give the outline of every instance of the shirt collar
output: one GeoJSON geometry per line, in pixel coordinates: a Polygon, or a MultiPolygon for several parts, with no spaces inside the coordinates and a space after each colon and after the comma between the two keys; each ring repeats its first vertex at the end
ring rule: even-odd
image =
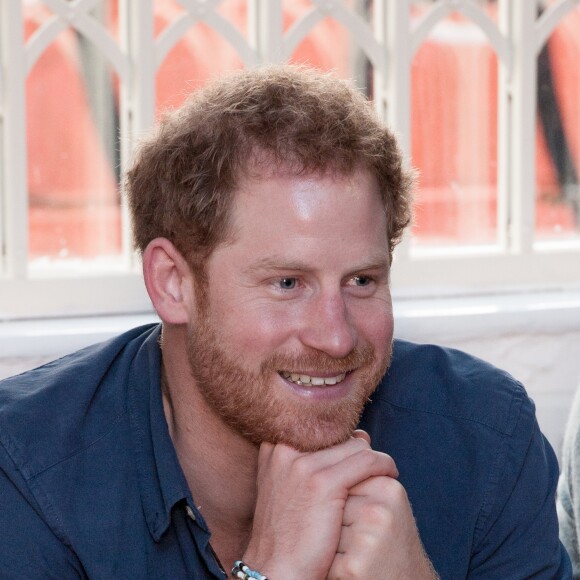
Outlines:
{"type": "Polygon", "coordinates": [[[129,374],[128,399],[134,451],[138,474],[143,508],[147,523],[153,537],[157,542],[167,529],[171,519],[171,512],[176,503],[185,499],[189,505],[193,504],[191,493],[177,457],[169,432],[164,413],[160,381],[161,355],[159,344],[161,325],[157,325],[151,331],[140,347],[132,362],[129,374]]]}

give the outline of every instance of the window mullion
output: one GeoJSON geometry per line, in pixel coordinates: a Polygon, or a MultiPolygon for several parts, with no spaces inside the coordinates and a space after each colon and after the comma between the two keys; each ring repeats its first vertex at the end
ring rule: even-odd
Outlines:
{"type": "MultiPolygon", "coordinates": [[[[129,82],[122,84],[120,104],[121,160],[123,173],[131,159],[134,144],[143,133],[151,129],[155,120],[155,104],[156,98],[155,81],[157,69],[157,61],[155,57],[155,46],[153,8],[152,0],[119,0],[119,25],[122,48],[129,57],[130,69],[129,82]]],[[[130,263],[133,258],[130,219],[125,197],[124,195],[122,200],[123,232],[123,252],[130,263]]]]}
{"type": "Polygon", "coordinates": [[[508,7],[511,8],[510,21],[510,33],[513,49],[513,62],[510,80],[511,96],[509,152],[510,174],[509,184],[510,196],[509,221],[509,249],[516,254],[530,253],[533,247],[535,223],[535,170],[535,160],[536,70],[535,31],[536,3],[528,0],[507,0],[508,7]]]}
{"type": "Polygon", "coordinates": [[[258,61],[261,63],[277,63],[282,61],[284,36],[283,33],[283,21],[282,0],[249,0],[248,21],[249,36],[251,45],[256,51],[258,55],[258,61]]]}
{"type": "Polygon", "coordinates": [[[0,8],[1,14],[0,22],[2,41],[1,54],[5,73],[2,91],[2,132],[3,166],[2,171],[4,195],[2,217],[3,243],[5,250],[4,271],[10,279],[26,279],[28,270],[28,199],[26,131],[26,72],[23,15],[21,2],[3,2],[0,8]]]}
{"type": "Polygon", "coordinates": [[[410,71],[411,61],[411,45],[408,40],[410,32],[410,0],[390,0],[383,7],[379,4],[376,8],[375,23],[375,31],[380,42],[385,45],[388,56],[386,78],[383,71],[376,71],[376,75],[380,75],[384,78],[375,78],[376,96],[386,104],[380,109],[386,110],[386,120],[389,126],[396,132],[401,147],[406,155],[410,155],[410,105],[411,75],[410,71]]]}
{"type": "MultiPolygon", "coordinates": [[[[376,3],[375,8],[375,33],[379,41],[384,45],[387,52],[387,72],[375,70],[374,79],[374,85],[376,104],[379,113],[391,129],[396,133],[401,147],[406,158],[410,160],[411,142],[411,122],[410,115],[411,93],[411,73],[412,45],[409,41],[411,4],[410,0],[389,0],[385,3],[376,3]]],[[[409,254],[410,231],[408,229],[403,240],[397,249],[397,259],[402,259],[409,254]]]]}
{"type": "Polygon", "coordinates": [[[498,243],[503,253],[509,249],[511,166],[511,140],[510,123],[513,100],[511,80],[513,72],[513,45],[510,33],[511,29],[511,13],[510,0],[499,0],[499,26],[501,31],[510,41],[510,55],[507,61],[499,60],[498,65],[498,116],[497,123],[498,146],[497,161],[498,165],[497,176],[497,221],[498,243]]]}

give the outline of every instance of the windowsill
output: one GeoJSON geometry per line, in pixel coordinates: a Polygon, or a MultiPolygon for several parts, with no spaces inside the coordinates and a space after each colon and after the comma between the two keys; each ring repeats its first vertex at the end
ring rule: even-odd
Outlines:
{"type": "Polygon", "coordinates": [[[440,340],[442,336],[451,341],[458,341],[512,334],[556,334],[567,332],[580,331],[580,287],[569,289],[502,293],[486,295],[430,298],[402,299],[394,299],[395,321],[395,333],[398,337],[421,341],[440,340]]]}
{"type": "MultiPolygon", "coordinates": [[[[454,341],[510,334],[553,334],[580,330],[580,289],[569,290],[503,294],[470,297],[420,298],[407,299],[394,298],[396,336],[421,342],[440,341],[442,337],[454,341]]],[[[138,325],[158,321],[153,312],[134,315],[107,316],[9,321],[0,323],[0,357],[49,357],[62,355],[106,339],[138,325]]]]}
{"type": "Polygon", "coordinates": [[[159,320],[154,313],[111,316],[80,317],[10,321],[0,323],[0,352],[2,357],[51,357],[61,356],[87,346],[107,339],[131,328],[159,320]]]}

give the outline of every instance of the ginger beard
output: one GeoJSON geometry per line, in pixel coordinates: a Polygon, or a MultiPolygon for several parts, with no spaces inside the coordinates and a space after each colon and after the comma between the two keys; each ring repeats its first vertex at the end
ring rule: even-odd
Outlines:
{"type": "Polygon", "coordinates": [[[390,348],[379,361],[371,346],[357,347],[345,358],[335,359],[322,352],[313,350],[298,354],[274,354],[263,362],[257,371],[248,370],[243,364],[243,352],[233,356],[227,352],[207,314],[207,305],[199,305],[197,324],[189,324],[187,349],[191,371],[197,387],[210,408],[226,425],[257,446],[263,442],[284,443],[304,452],[314,451],[343,442],[350,437],[358,424],[364,406],[388,368],[391,354],[390,348]],[[334,374],[355,371],[350,378],[353,383],[347,395],[339,400],[316,402],[301,399],[284,389],[279,371],[299,371],[305,369],[313,369],[334,374]]]}

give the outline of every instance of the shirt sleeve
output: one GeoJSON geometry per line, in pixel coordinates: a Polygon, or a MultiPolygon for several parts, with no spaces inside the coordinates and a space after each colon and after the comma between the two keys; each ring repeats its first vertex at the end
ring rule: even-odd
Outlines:
{"type": "Polygon", "coordinates": [[[574,579],[580,579],[580,552],[579,548],[580,524],[580,398],[580,389],[576,394],[569,417],[565,434],[562,453],[562,471],[559,479],[557,506],[560,529],[560,537],[572,560],[573,574],[574,579]]]}
{"type": "Polygon", "coordinates": [[[21,475],[11,461],[4,448],[0,446],[0,577],[20,580],[55,579],[71,579],[86,578],[82,570],[82,566],[72,551],[53,532],[45,521],[43,515],[21,475]]]}
{"type": "Polygon", "coordinates": [[[494,578],[513,579],[533,578],[538,579],[564,579],[572,577],[571,564],[567,553],[558,537],[558,525],[555,502],[555,496],[558,477],[558,465],[556,457],[550,445],[541,433],[536,420],[534,406],[530,399],[525,397],[514,432],[504,438],[497,456],[497,475],[489,488],[474,540],[474,552],[468,577],[472,579],[494,578]]]}

